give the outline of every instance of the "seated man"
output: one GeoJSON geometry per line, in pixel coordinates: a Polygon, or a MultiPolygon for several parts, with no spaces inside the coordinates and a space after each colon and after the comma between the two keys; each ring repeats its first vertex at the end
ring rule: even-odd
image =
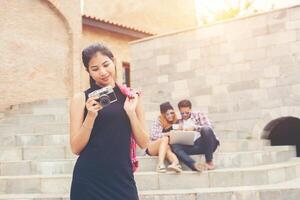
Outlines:
{"type": "Polygon", "coordinates": [[[213,161],[213,153],[216,149],[219,144],[220,144],[213,131],[210,123],[207,117],[205,117],[202,113],[198,112],[191,112],[192,105],[189,100],[183,100],[178,103],[178,107],[181,115],[181,119],[179,121],[179,129],[183,130],[192,131],[197,131],[199,134],[195,138],[194,145],[187,145],[175,144],[171,145],[173,151],[181,161],[194,171],[201,171],[205,169],[211,170],[215,168],[213,161]],[[206,164],[203,165],[194,161],[189,155],[193,155],[195,154],[204,154],[206,159],[206,164]]]}

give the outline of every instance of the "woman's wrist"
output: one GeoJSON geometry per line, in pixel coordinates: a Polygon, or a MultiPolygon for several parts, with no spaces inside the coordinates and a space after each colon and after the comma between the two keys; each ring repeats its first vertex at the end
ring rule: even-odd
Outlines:
{"type": "Polygon", "coordinates": [[[82,127],[90,131],[92,131],[92,127],[90,127],[86,126],[83,122],[82,127]]]}
{"type": "Polygon", "coordinates": [[[95,119],[97,117],[97,113],[91,112],[93,111],[88,111],[87,113],[87,117],[92,118],[90,119],[95,119]]]}
{"type": "Polygon", "coordinates": [[[82,125],[85,129],[93,130],[92,129],[94,125],[94,122],[97,116],[97,115],[95,116],[92,112],[88,112],[88,113],[82,125]]]}
{"type": "Polygon", "coordinates": [[[137,117],[136,112],[134,111],[126,111],[127,114],[129,118],[132,118],[137,117]]]}

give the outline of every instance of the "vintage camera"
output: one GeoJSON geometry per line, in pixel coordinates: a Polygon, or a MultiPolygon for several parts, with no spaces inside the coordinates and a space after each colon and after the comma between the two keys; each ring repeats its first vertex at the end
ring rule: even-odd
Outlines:
{"type": "Polygon", "coordinates": [[[92,91],[94,92],[89,93],[88,97],[90,97],[95,96],[99,98],[97,99],[95,100],[98,101],[102,107],[105,107],[111,104],[112,103],[117,101],[117,98],[114,92],[112,87],[111,86],[107,86],[98,90],[92,91]]]}

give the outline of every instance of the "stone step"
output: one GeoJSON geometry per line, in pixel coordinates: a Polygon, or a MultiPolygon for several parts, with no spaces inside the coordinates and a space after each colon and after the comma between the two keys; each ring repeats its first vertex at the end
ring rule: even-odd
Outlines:
{"type": "MultiPolygon", "coordinates": [[[[300,192],[300,179],[294,179],[296,180],[281,183],[277,184],[264,185],[250,186],[226,187],[200,188],[192,189],[170,190],[158,190],[144,191],[140,191],[139,194],[141,200],[148,200],[167,199],[198,200],[202,199],[209,200],[268,200],[272,199],[281,200],[299,200],[300,192]]],[[[61,195],[65,198],[68,198],[68,195],[61,195]]]]}
{"type": "MultiPolygon", "coordinates": [[[[279,148],[267,148],[263,151],[245,152],[223,153],[214,153],[215,163],[218,169],[232,168],[237,167],[247,167],[283,162],[295,157],[295,148],[285,147],[279,148]]],[[[44,160],[36,160],[36,156],[31,159],[24,160],[18,159],[9,161],[7,160],[0,162],[0,175],[19,175],[42,174],[48,175],[55,174],[67,174],[72,173],[76,158],[63,158],[55,159],[50,157],[48,160],[46,156],[43,157],[44,160]]],[[[138,172],[156,171],[157,157],[143,156],[138,156],[139,165],[138,172]]],[[[204,156],[196,155],[191,156],[196,160],[200,162],[205,162],[204,156]]],[[[183,170],[190,170],[190,169],[183,165],[183,170]]],[[[41,158],[38,155],[37,158],[41,158]]]]}
{"type": "Polygon", "coordinates": [[[31,124],[27,125],[25,124],[21,126],[15,127],[17,126],[0,126],[0,134],[25,134],[36,133],[55,134],[59,133],[68,134],[69,132],[69,123],[60,123],[56,122],[58,123],[47,123],[35,124],[31,124]]]}
{"type": "MultiPolygon", "coordinates": [[[[300,179],[295,179],[295,180],[284,182],[277,184],[250,186],[228,187],[200,188],[193,189],[161,190],[157,190],[139,191],[139,196],[140,200],[196,200],[204,199],[207,200],[266,200],[274,199],[277,200],[299,200],[300,192],[300,179]]],[[[19,199],[34,200],[70,200],[69,193],[53,194],[31,193],[26,194],[0,194],[0,200],[15,200],[19,199]]]]}
{"type": "Polygon", "coordinates": [[[72,153],[69,146],[34,146],[30,147],[0,147],[0,161],[6,161],[27,160],[36,160],[55,159],[77,158],[77,156],[73,154],[72,153]]]}
{"type": "Polygon", "coordinates": [[[20,108],[15,108],[12,110],[7,110],[5,113],[5,117],[12,117],[19,114],[64,114],[69,112],[69,106],[45,106],[43,107],[33,107],[35,108],[29,107],[24,108],[18,109],[20,108]]]}
{"type": "Polygon", "coordinates": [[[69,99],[54,99],[50,100],[44,100],[32,102],[24,103],[17,105],[13,105],[8,109],[6,109],[5,114],[7,116],[11,116],[15,114],[46,114],[53,113],[53,114],[62,112],[62,110],[67,110],[69,107],[69,99]]]}
{"type": "MultiPolygon", "coordinates": [[[[53,145],[68,145],[69,143],[69,134],[51,134],[33,133],[31,134],[18,134],[14,135],[10,134],[0,134],[0,140],[2,144],[2,146],[10,146],[14,145],[19,146],[30,146],[53,145]]],[[[259,150],[266,146],[270,145],[270,141],[268,140],[247,140],[243,139],[237,140],[223,139],[225,140],[221,140],[221,144],[219,148],[220,151],[242,151],[255,150],[259,150]]]]}
{"type": "Polygon", "coordinates": [[[220,169],[215,170],[211,171],[205,171],[199,174],[200,173],[189,171],[185,171],[180,174],[164,174],[153,172],[138,172],[135,176],[139,190],[146,190],[169,189],[189,189],[196,188],[219,187],[241,186],[258,185],[278,183],[284,181],[294,179],[300,177],[300,161],[296,162],[292,161],[283,163],[259,166],[257,167],[242,168],[220,169]]]}
{"type": "Polygon", "coordinates": [[[0,135],[3,134],[14,134],[15,132],[18,128],[19,127],[17,127],[12,124],[0,124],[0,135]]]}
{"type": "MultiPolygon", "coordinates": [[[[139,191],[139,199],[142,200],[196,200],[202,199],[211,200],[267,200],[273,199],[280,200],[299,200],[300,187],[294,186],[286,186],[269,185],[265,186],[251,186],[223,188],[205,189],[176,190],[163,190],[143,191],[139,191]]],[[[0,194],[0,200],[15,200],[19,199],[34,200],[70,200],[69,194],[0,194]]],[[[300,181],[297,182],[300,184],[300,181]]]]}
{"type": "MultiPolygon", "coordinates": [[[[236,167],[240,168],[245,167],[249,167],[269,164],[283,162],[289,160],[297,155],[294,147],[286,149],[276,149],[265,148],[264,150],[260,151],[235,152],[228,152],[226,153],[217,151],[214,155],[214,162],[218,169],[234,168],[236,167]]],[[[157,163],[158,162],[157,157],[144,156],[139,158],[140,166],[138,171],[155,171],[157,163]]],[[[193,155],[192,158],[198,162],[205,163],[205,155],[193,155]]],[[[190,171],[190,169],[182,163],[183,169],[190,171]]],[[[166,165],[169,163],[165,163],[166,165]]]]}
{"type": "MultiPolygon", "coordinates": [[[[146,191],[153,190],[164,190],[205,188],[222,187],[245,186],[262,185],[273,184],[295,179],[300,177],[300,161],[288,161],[290,162],[247,168],[243,168],[221,169],[209,171],[205,171],[201,173],[186,171],[179,174],[164,174],[153,172],[135,172],[135,178],[138,189],[146,191]]],[[[69,193],[72,174],[63,174],[61,175],[39,175],[17,176],[1,176],[0,181],[1,185],[0,189],[0,193],[13,194],[37,193],[54,194],[62,194],[69,193]]]]}
{"type": "MultiPolygon", "coordinates": [[[[15,134],[46,134],[44,135],[53,134],[69,134],[69,123],[60,123],[56,122],[54,123],[50,123],[30,124],[32,125],[25,124],[21,126],[0,125],[0,135],[15,134]]],[[[224,140],[224,139],[228,140],[241,139],[245,139],[249,140],[256,139],[249,135],[243,133],[235,132],[222,132],[220,131],[215,133],[220,140],[224,140]]],[[[148,131],[149,133],[149,128],[148,131]]]]}
{"type": "MultiPolygon", "coordinates": [[[[67,119],[67,115],[61,115],[61,117],[62,118],[51,115],[46,115],[48,116],[42,115],[46,117],[45,118],[39,119],[40,123],[23,123],[19,125],[9,124],[11,125],[5,124],[0,124],[0,134],[10,134],[21,133],[19,134],[28,133],[36,133],[40,132],[48,134],[52,134],[56,132],[68,134],[69,126],[69,122],[67,119]],[[54,121],[50,122],[46,120],[50,118],[54,121]]],[[[218,138],[223,139],[252,139],[251,134],[247,134],[242,132],[235,131],[221,130],[217,130],[219,131],[215,131],[218,138]]],[[[150,131],[151,125],[149,121],[145,121],[148,123],[147,128],[148,134],[150,131]]],[[[153,122],[152,120],[151,123],[153,122]]]]}
{"type": "Polygon", "coordinates": [[[43,146],[60,145],[64,145],[69,146],[69,134],[47,134],[49,135],[41,134],[20,134],[13,136],[15,137],[16,145],[19,146],[43,146]]]}
{"type": "Polygon", "coordinates": [[[38,123],[36,124],[45,123],[61,123],[63,122],[68,123],[69,121],[69,114],[63,113],[61,114],[19,114],[12,117],[8,117],[2,120],[1,123],[7,123],[13,126],[20,126],[28,124],[33,124],[38,123]]]}
{"type": "Polygon", "coordinates": [[[215,128],[214,130],[218,138],[225,139],[245,139],[249,140],[254,139],[260,139],[258,138],[253,138],[252,133],[245,132],[236,130],[231,130],[217,129],[215,128]]]}
{"type": "MultiPolygon", "coordinates": [[[[9,160],[7,161],[16,160],[27,160],[48,159],[57,159],[72,158],[77,157],[71,153],[70,146],[66,145],[55,145],[53,146],[34,146],[12,147],[0,147],[0,161],[2,161],[9,160]]],[[[271,147],[270,150],[273,151],[278,151],[285,150],[283,151],[289,150],[294,151],[295,148],[292,146],[278,146],[276,147],[271,147]],[[283,148],[287,148],[288,149],[283,149],[283,148]]],[[[266,147],[268,146],[264,147],[262,151],[269,148],[266,147]]],[[[232,154],[236,154],[239,152],[232,152],[232,154]]]]}
{"type": "Polygon", "coordinates": [[[25,108],[28,107],[32,108],[33,107],[50,107],[67,106],[69,104],[70,100],[69,98],[63,98],[59,99],[52,99],[40,100],[31,102],[23,103],[18,105],[19,109],[25,108]]]}
{"type": "Polygon", "coordinates": [[[41,194],[35,193],[37,194],[0,194],[0,200],[70,200],[69,194],[41,194]]]}
{"type": "MultiPolygon", "coordinates": [[[[221,145],[219,146],[217,150],[221,152],[229,152],[242,151],[261,150],[266,146],[268,146],[270,145],[270,141],[261,139],[257,140],[236,139],[236,140],[229,139],[225,139],[220,141],[221,145]]],[[[138,148],[137,149],[137,154],[140,155],[145,155],[145,153],[142,149],[138,148]]]]}

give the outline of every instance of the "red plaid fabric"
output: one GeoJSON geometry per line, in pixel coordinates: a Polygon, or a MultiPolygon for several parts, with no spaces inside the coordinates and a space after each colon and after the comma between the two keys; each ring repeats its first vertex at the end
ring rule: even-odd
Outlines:
{"type": "Polygon", "coordinates": [[[163,131],[163,127],[161,123],[160,122],[159,118],[157,118],[157,120],[153,122],[153,123],[150,130],[150,140],[153,141],[157,140],[158,139],[163,137],[164,135],[162,131],[163,131]]]}

